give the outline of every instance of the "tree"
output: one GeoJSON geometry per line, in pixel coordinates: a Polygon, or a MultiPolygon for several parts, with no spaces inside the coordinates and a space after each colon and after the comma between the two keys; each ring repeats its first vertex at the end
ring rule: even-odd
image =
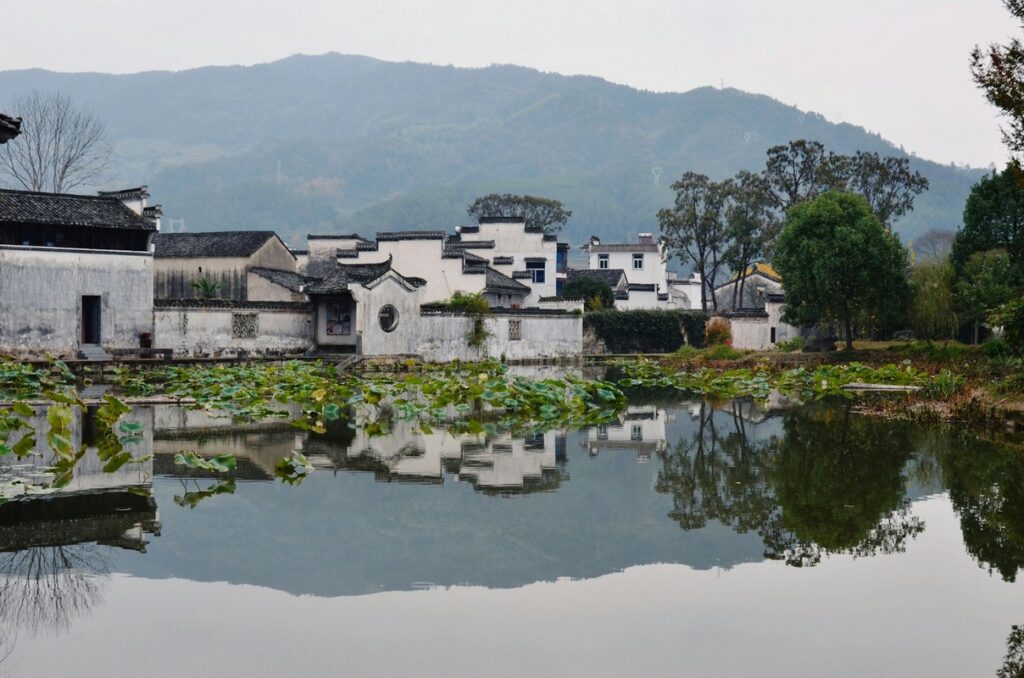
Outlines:
{"type": "Polygon", "coordinates": [[[964,319],[974,324],[974,342],[978,342],[978,331],[981,323],[986,322],[991,314],[1014,296],[1014,286],[1010,283],[1012,272],[1009,256],[1005,250],[993,249],[972,254],[968,259],[959,278],[955,281],[955,289],[957,304],[964,319]]]}
{"type": "Polygon", "coordinates": [[[872,207],[876,215],[884,225],[891,227],[893,221],[912,210],[915,197],[929,187],[928,179],[918,172],[911,171],[908,159],[891,156],[882,158],[876,153],[858,151],[846,164],[847,176],[847,190],[862,195],[872,207]]]}
{"type": "Polygon", "coordinates": [[[912,294],[912,302],[910,308],[910,325],[917,337],[930,340],[935,339],[949,339],[955,336],[959,327],[956,300],[954,292],[955,273],[951,264],[945,260],[935,262],[928,262],[917,264],[911,269],[909,282],[912,294]]]}
{"type": "Polygon", "coordinates": [[[705,175],[688,172],[671,185],[676,194],[673,208],[660,209],[658,216],[662,235],[666,239],[669,250],[685,263],[692,263],[695,271],[702,277],[701,301],[703,310],[708,308],[708,292],[710,292],[713,310],[717,312],[717,301],[714,294],[717,278],[723,264],[723,257],[727,242],[727,230],[724,217],[724,208],[732,182],[715,183],[705,175]]]}
{"type": "MultiPolygon", "coordinates": [[[[1013,153],[1020,153],[1024,148],[1024,45],[1018,38],[1012,38],[1007,45],[990,44],[986,50],[977,45],[971,53],[971,71],[976,84],[983,90],[989,102],[1000,109],[1009,122],[1009,127],[1002,130],[1004,142],[1013,153]]],[[[1004,0],[1004,4],[1010,13],[1020,21],[1024,23],[1024,0],[1004,0]]]]}
{"type": "Polygon", "coordinates": [[[6,177],[7,181],[26,190],[37,191],[66,192],[76,187],[96,182],[106,171],[111,153],[111,147],[107,139],[103,124],[89,113],[76,108],[71,99],[59,94],[42,94],[34,92],[12,102],[11,109],[22,117],[21,134],[16,143],[0,145],[0,176],[6,177]]]}
{"type": "Polygon", "coordinates": [[[737,296],[742,299],[748,268],[768,252],[777,233],[777,223],[767,179],[763,176],[747,172],[741,172],[732,180],[725,210],[726,232],[725,236],[728,244],[723,253],[723,261],[739,278],[738,283],[733,286],[733,308],[738,308],[737,296]]]}
{"type": "Polygon", "coordinates": [[[823,144],[816,141],[796,140],[784,145],[774,146],[767,151],[768,157],[764,172],[773,205],[783,212],[796,205],[830,190],[842,189],[845,185],[846,163],[842,157],[826,150],[823,144]]]}
{"type": "Polygon", "coordinates": [[[957,233],[952,248],[951,259],[958,273],[962,272],[967,261],[972,254],[993,249],[1004,249],[1009,256],[1015,285],[1024,282],[1024,171],[1017,162],[1011,161],[1003,172],[986,176],[973,187],[965,206],[962,229],[957,233]]]}
{"type": "Polygon", "coordinates": [[[560,201],[527,195],[489,194],[474,201],[467,209],[469,216],[478,219],[484,217],[513,217],[525,219],[527,229],[541,229],[546,233],[557,233],[573,214],[564,207],[560,201]]]}
{"type": "Polygon", "coordinates": [[[860,315],[879,317],[901,307],[906,295],[907,252],[894,234],[883,226],[864,197],[847,193],[829,192],[811,201],[797,205],[790,210],[778,241],[772,263],[785,282],[787,301],[784,318],[792,324],[814,324],[824,322],[837,322],[845,329],[847,349],[852,349],[854,319],[860,315]]]}
{"type": "Polygon", "coordinates": [[[589,311],[609,309],[614,308],[614,293],[611,287],[605,282],[596,278],[580,277],[565,284],[562,289],[561,296],[567,298],[580,298],[584,300],[585,310],[589,311]]]}

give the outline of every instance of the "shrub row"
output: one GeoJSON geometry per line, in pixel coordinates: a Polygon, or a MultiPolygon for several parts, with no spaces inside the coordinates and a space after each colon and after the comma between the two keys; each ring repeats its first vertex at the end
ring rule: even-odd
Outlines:
{"type": "Polygon", "coordinates": [[[702,311],[618,310],[604,310],[585,314],[584,329],[591,329],[606,345],[611,353],[673,353],[684,344],[684,336],[687,344],[699,348],[703,346],[706,316],[702,311]]]}

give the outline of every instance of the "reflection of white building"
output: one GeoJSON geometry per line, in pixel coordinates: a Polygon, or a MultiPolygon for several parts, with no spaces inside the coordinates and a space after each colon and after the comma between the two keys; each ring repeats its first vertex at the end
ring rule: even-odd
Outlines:
{"type": "Polygon", "coordinates": [[[602,450],[636,450],[638,462],[648,462],[655,452],[663,452],[666,448],[666,410],[653,406],[630,406],[617,423],[597,426],[589,429],[585,444],[590,454],[595,455],[602,450]]]}
{"type": "MultiPolygon", "coordinates": [[[[357,469],[369,458],[382,466],[377,468],[378,476],[389,481],[442,482],[446,473],[452,473],[457,479],[471,482],[477,489],[502,492],[544,488],[559,477],[558,464],[564,456],[565,436],[553,431],[528,437],[496,436],[491,438],[469,434],[454,434],[439,430],[424,434],[412,422],[401,422],[387,435],[368,436],[362,431],[357,431],[342,464],[357,469]]],[[[317,466],[319,460],[311,453],[310,460],[317,466]]]]}

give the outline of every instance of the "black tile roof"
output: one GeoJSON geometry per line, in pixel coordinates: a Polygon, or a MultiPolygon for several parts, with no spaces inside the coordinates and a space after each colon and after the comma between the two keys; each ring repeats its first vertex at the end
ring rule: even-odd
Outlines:
{"type": "Polygon", "coordinates": [[[492,268],[488,267],[486,270],[486,291],[495,292],[530,293],[531,288],[507,276],[492,268]]]}
{"type": "Polygon", "coordinates": [[[20,134],[20,129],[22,121],[21,118],[16,118],[0,113],[0,143],[4,143],[12,139],[20,134]]]}
{"type": "Polygon", "coordinates": [[[273,283],[286,288],[293,292],[300,292],[303,286],[316,281],[318,279],[308,277],[295,272],[270,269],[259,267],[252,267],[249,271],[266,279],[273,283]]]}
{"type": "Polygon", "coordinates": [[[492,259],[492,264],[497,265],[510,265],[514,263],[514,257],[510,256],[497,256],[492,259]]]}
{"type": "Polygon", "coordinates": [[[449,239],[446,244],[446,248],[459,249],[493,249],[495,246],[495,240],[479,241],[464,241],[456,239],[449,239]]]}
{"type": "Polygon", "coordinates": [[[373,264],[336,264],[332,272],[319,281],[311,283],[304,289],[307,294],[314,295],[336,294],[348,289],[350,284],[365,284],[377,279],[391,270],[392,260],[390,256],[387,261],[373,264]]]}
{"type": "Polygon", "coordinates": [[[628,285],[629,291],[648,292],[656,292],[656,284],[648,284],[632,283],[628,285]]]}
{"type": "Polygon", "coordinates": [[[184,257],[245,257],[253,254],[269,240],[277,236],[273,231],[223,231],[217,232],[158,234],[155,239],[155,248],[154,257],[159,258],[184,257]]]}
{"type": "Polygon", "coordinates": [[[352,239],[365,242],[369,242],[367,239],[358,234],[352,233],[354,234],[307,234],[307,240],[313,240],[346,239],[352,239]]]}
{"type": "Polygon", "coordinates": [[[395,232],[378,232],[376,235],[377,241],[417,240],[424,240],[445,239],[447,235],[444,231],[397,231],[395,232]]]}
{"type": "Polygon", "coordinates": [[[58,226],[78,226],[94,228],[111,228],[156,231],[155,223],[134,212],[115,197],[48,193],[0,189],[0,222],[58,226]]]}
{"type": "Polygon", "coordinates": [[[478,219],[478,224],[507,223],[521,223],[525,224],[525,218],[516,216],[485,216],[478,219]]]}
{"type": "Polygon", "coordinates": [[[567,273],[567,281],[571,282],[576,279],[587,278],[597,279],[606,283],[613,288],[617,286],[621,280],[625,277],[625,272],[621,269],[570,269],[567,273]]]}

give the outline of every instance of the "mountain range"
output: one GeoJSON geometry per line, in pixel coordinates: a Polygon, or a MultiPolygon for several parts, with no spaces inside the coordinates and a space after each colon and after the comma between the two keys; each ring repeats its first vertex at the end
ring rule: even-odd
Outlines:
{"type": "MultiPolygon", "coordinates": [[[[721,179],[742,169],[761,170],[768,147],[799,138],[818,140],[835,152],[873,151],[889,155],[906,155],[898,146],[858,126],[835,123],[767,97],[731,89],[702,88],[682,93],[654,93],[586,76],[568,76],[505,65],[474,69],[383,61],[356,55],[295,56],[267,64],[128,74],[60,73],[36,69],[0,72],[0,108],[28,90],[63,92],[103,121],[116,150],[106,189],[148,183],[154,201],[164,205],[166,226],[174,230],[276,229],[292,246],[303,246],[305,234],[354,230],[370,238],[378,230],[447,229],[470,220],[464,208],[477,196],[492,192],[530,193],[560,200],[574,213],[561,238],[578,245],[592,234],[619,240],[657,229],[656,210],[672,204],[671,182],[688,169],[721,179]]],[[[918,198],[915,209],[894,226],[906,242],[931,228],[957,229],[967,193],[984,172],[911,158],[912,166],[930,179],[931,189],[918,198]]]]}

